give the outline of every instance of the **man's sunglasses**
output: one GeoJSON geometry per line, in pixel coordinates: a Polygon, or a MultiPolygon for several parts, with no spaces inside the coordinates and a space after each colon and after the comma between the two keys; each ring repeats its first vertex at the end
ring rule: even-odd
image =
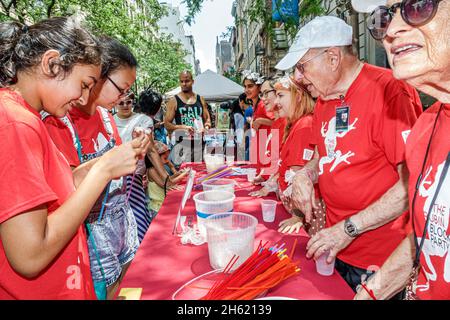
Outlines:
{"type": "Polygon", "coordinates": [[[443,0],[403,0],[403,1],[395,4],[390,7],[380,6],[373,11],[368,18],[367,23],[367,27],[373,38],[377,40],[382,40],[386,35],[389,26],[398,8],[400,8],[400,12],[403,19],[406,23],[412,26],[420,26],[429,22],[435,15],[438,8],[438,4],[443,0]]]}

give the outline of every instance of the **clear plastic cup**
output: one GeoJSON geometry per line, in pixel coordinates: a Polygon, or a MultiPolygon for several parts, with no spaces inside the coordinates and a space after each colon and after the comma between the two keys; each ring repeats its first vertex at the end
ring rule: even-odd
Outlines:
{"type": "Polygon", "coordinates": [[[330,276],[334,273],[335,261],[334,259],[330,265],[326,261],[330,253],[329,250],[324,253],[315,261],[316,263],[316,270],[318,274],[325,276],[330,276]]]}
{"type": "Polygon", "coordinates": [[[265,222],[274,222],[275,218],[276,212],[277,201],[273,200],[261,200],[261,204],[263,220],[265,222]]]}
{"type": "Polygon", "coordinates": [[[247,178],[249,182],[252,182],[256,177],[256,169],[252,168],[248,169],[247,170],[247,178]]]}

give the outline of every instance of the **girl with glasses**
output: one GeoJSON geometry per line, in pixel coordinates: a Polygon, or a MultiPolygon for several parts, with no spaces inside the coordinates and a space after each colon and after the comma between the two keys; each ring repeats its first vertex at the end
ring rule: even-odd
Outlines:
{"type": "Polygon", "coordinates": [[[141,138],[112,150],[93,164],[87,173],[77,172],[72,173],[67,161],[57,148],[41,120],[40,112],[44,111],[56,117],[62,117],[77,104],[87,102],[90,98],[92,89],[100,79],[101,65],[101,51],[95,38],[72,18],[52,18],[30,26],[25,26],[18,23],[0,23],[0,140],[2,144],[0,151],[1,170],[0,175],[0,263],[1,267],[0,288],[0,299],[95,299],[94,287],[91,276],[86,233],[83,223],[102,191],[111,179],[134,172],[138,158],[144,153],[148,139],[141,138]]]}

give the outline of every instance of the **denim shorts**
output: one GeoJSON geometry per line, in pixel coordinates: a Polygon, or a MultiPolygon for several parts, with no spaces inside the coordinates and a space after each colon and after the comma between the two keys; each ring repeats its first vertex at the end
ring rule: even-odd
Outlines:
{"type": "Polygon", "coordinates": [[[139,244],[136,221],[133,213],[129,205],[126,201],[126,194],[116,194],[109,199],[101,220],[98,222],[98,214],[91,213],[87,221],[91,227],[91,235],[95,243],[97,253],[95,252],[90,238],[88,244],[92,277],[95,283],[103,280],[102,273],[97,258],[97,254],[99,258],[100,262],[105,274],[106,285],[110,286],[118,280],[121,274],[123,266],[133,259],[138,248],[139,244]]]}

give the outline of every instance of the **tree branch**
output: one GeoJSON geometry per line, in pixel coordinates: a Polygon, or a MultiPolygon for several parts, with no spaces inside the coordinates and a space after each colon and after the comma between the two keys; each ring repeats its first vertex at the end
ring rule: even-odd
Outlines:
{"type": "Polygon", "coordinates": [[[52,14],[52,11],[55,5],[56,1],[57,0],[52,0],[50,4],[48,5],[47,10],[47,17],[50,18],[52,14]]]}

